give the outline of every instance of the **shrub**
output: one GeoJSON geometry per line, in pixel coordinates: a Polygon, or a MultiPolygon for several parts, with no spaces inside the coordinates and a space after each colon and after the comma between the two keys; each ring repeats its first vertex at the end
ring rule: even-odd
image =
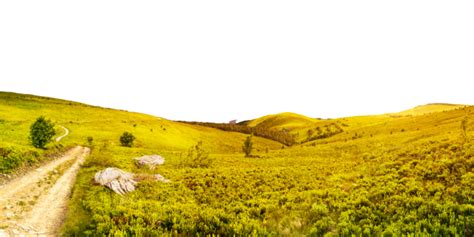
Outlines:
{"type": "Polygon", "coordinates": [[[181,155],[182,159],[183,159],[181,165],[193,168],[206,168],[210,167],[213,163],[214,161],[215,160],[209,157],[209,152],[205,151],[202,147],[202,141],[201,141],[196,144],[198,145],[193,146],[188,149],[187,153],[181,155]],[[182,157],[185,156],[184,158],[182,157]]]}
{"type": "Polygon", "coordinates": [[[93,142],[93,140],[94,140],[92,136],[88,136],[87,138],[87,142],[89,146],[92,146],[93,142]]]}
{"type": "Polygon", "coordinates": [[[252,140],[253,136],[251,135],[247,137],[244,143],[242,148],[244,153],[246,157],[250,157],[251,155],[251,154],[253,147],[253,142],[252,140]]]}
{"type": "Polygon", "coordinates": [[[7,173],[11,173],[15,169],[21,166],[26,164],[30,164],[34,163],[38,161],[39,155],[36,151],[23,151],[12,148],[0,148],[0,173],[7,174],[7,173]]]}
{"type": "Polygon", "coordinates": [[[44,149],[47,144],[52,141],[52,137],[53,138],[55,134],[54,125],[50,120],[45,119],[45,117],[41,116],[31,125],[30,130],[30,138],[31,142],[34,147],[44,149]]]}
{"type": "Polygon", "coordinates": [[[132,147],[133,145],[134,140],[136,139],[134,135],[133,134],[128,132],[124,132],[120,138],[120,142],[122,146],[127,147],[132,147]]]}
{"type": "Polygon", "coordinates": [[[468,121],[468,117],[465,117],[461,122],[461,128],[462,132],[461,135],[465,143],[468,139],[467,134],[468,121]]]}

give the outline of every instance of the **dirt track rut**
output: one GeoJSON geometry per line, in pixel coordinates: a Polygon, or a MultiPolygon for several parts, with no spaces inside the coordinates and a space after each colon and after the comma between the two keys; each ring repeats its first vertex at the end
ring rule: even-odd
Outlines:
{"type": "Polygon", "coordinates": [[[62,222],[65,212],[71,189],[75,181],[75,178],[85,157],[90,153],[90,149],[85,147],[77,146],[70,150],[63,156],[4,185],[0,186],[0,237],[7,236],[16,236],[20,235],[31,236],[55,236],[62,222]],[[65,169],[64,173],[60,175],[62,169],[65,169]],[[63,167],[71,164],[69,167],[63,167]]]}

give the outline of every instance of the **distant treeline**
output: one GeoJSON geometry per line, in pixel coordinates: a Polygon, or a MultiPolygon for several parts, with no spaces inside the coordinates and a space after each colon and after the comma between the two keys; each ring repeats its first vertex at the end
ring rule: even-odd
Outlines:
{"type": "MultiPolygon", "coordinates": [[[[294,134],[290,134],[290,130],[284,128],[280,129],[271,128],[263,124],[253,127],[248,126],[248,121],[244,121],[239,123],[221,123],[199,122],[189,122],[179,121],[181,122],[196,125],[204,126],[219,129],[224,131],[237,132],[247,134],[251,134],[276,141],[288,146],[294,145],[298,143],[298,133],[294,134]]],[[[335,123],[330,123],[332,124],[327,124],[321,127],[317,127],[307,130],[307,138],[302,142],[307,142],[330,137],[342,132],[344,131],[339,125],[335,123]]]]}
{"type": "Polygon", "coordinates": [[[327,138],[343,132],[343,130],[341,126],[336,123],[330,123],[332,124],[327,124],[322,127],[317,127],[312,129],[308,129],[307,132],[307,139],[304,141],[306,142],[327,138]]]}
{"type": "Polygon", "coordinates": [[[226,123],[221,123],[199,122],[183,122],[185,123],[203,126],[210,127],[226,131],[234,132],[238,132],[246,134],[253,134],[253,135],[273,140],[281,143],[285,145],[290,146],[296,144],[296,136],[291,134],[290,134],[289,130],[285,129],[279,130],[271,129],[265,126],[261,126],[251,127],[247,126],[247,120],[239,123],[234,124],[226,123]]]}

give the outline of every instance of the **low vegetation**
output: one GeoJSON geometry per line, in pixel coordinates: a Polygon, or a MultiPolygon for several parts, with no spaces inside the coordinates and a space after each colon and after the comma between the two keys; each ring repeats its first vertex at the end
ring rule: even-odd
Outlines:
{"type": "Polygon", "coordinates": [[[235,124],[219,123],[197,122],[182,122],[185,123],[219,129],[224,131],[233,132],[237,132],[247,134],[253,134],[256,136],[273,140],[288,146],[294,145],[296,142],[296,136],[289,133],[289,130],[285,129],[268,129],[268,127],[248,127],[245,123],[235,124]]]}
{"type": "Polygon", "coordinates": [[[88,137],[93,137],[93,152],[79,173],[69,204],[67,218],[62,230],[65,236],[204,236],[208,235],[231,236],[415,236],[474,236],[474,143],[472,139],[474,107],[458,107],[451,109],[443,105],[443,111],[437,111],[431,105],[428,113],[355,117],[329,120],[312,119],[292,114],[282,114],[245,122],[245,127],[259,127],[268,131],[285,131],[294,138],[294,144],[287,146],[275,139],[269,140],[258,135],[248,138],[251,133],[231,132],[194,124],[180,123],[145,115],[99,108],[75,103],[39,97],[0,93],[0,147],[12,147],[21,153],[0,152],[0,165],[8,164],[2,157],[15,157],[27,163],[21,152],[37,151],[40,158],[45,150],[33,148],[26,138],[29,126],[41,113],[71,129],[70,138],[64,141],[66,145],[88,143],[88,137]],[[132,173],[149,174],[159,173],[172,182],[168,183],[145,180],[140,183],[135,191],[124,196],[116,195],[106,188],[91,183],[94,173],[106,167],[116,167],[132,173]],[[166,158],[166,163],[154,170],[137,166],[133,159],[146,154],[158,154],[166,158]],[[137,138],[131,148],[124,147],[116,141],[122,134],[118,131],[129,131],[137,138]],[[245,145],[250,138],[254,148],[247,154],[261,157],[258,159],[246,159],[245,145]]]}
{"type": "Polygon", "coordinates": [[[215,160],[215,159],[209,157],[209,152],[205,150],[204,150],[202,141],[201,141],[196,144],[196,145],[189,148],[187,152],[183,152],[181,155],[181,166],[183,167],[198,168],[207,168],[211,167],[215,160]]]}

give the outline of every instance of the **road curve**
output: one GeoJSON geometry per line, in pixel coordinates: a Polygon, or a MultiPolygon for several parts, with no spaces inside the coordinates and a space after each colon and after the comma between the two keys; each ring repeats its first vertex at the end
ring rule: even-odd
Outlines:
{"type": "Polygon", "coordinates": [[[65,132],[64,134],[60,136],[55,139],[55,142],[58,142],[62,139],[68,135],[69,135],[69,131],[66,127],[59,125],[59,127],[61,127],[65,132]]]}

